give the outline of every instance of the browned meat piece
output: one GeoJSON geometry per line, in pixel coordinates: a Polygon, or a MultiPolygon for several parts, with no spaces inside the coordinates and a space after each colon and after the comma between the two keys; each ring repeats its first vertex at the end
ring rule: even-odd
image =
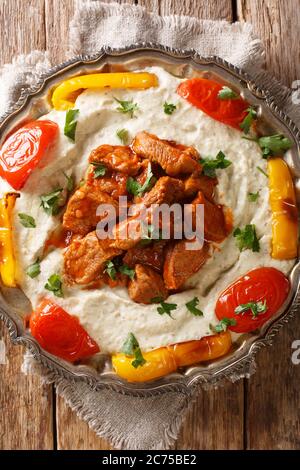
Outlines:
{"type": "Polygon", "coordinates": [[[158,163],[165,171],[169,176],[176,176],[180,174],[201,173],[201,166],[197,160],[199,157],[197,152],[193,149],[188,147],[183,149],[169,143],[160,139],[154,135],[144,131],[137,134],[132,144],[133,151],[145,158],[147,158],[151,161],[158,163]]]}
{"type": "Polygon", "coordinates": [[[181,180],[169,177],[170,176],[164,176],[159,179],[156,183],[154,187],[147,193],[145,195],[142,200],[143,204],[147,207],[151,206],[153,204],[157,204],[159,205],[165,203],[170,205],[175,202],[183,198],[185,194],[184,188],[184,184],[181,180]]]}
{"type": "Polygon", "coordinates": [[[210,241],[217,242],[221,242],[225,239],[227,235],[226,222],[222,206],[215,204],[207,199],[202,192],[199,192],[197,197],[194,200],[192,204],[204,204],[204,236],[205,240],[210,241]]]}
{"type": "Polygon", "coordinates": [[[137,216],[129,217],[123,221],[116,225],[113,231],[114,240],[112,240],[113,246],[122,250],[128,250],[136,245],[141,239],[141,230],[138,223],[134,224],[138,218],[138,214],[137,216]]]}
{"type": "Polygon", "coordinates": [[[137,264],[147,265],[156,270],[161,271],[163,266],[164,258],[164,248],[167,242],[163,241],[158,241],[150,244],[152,246],[136,246],[128,250],[123,259],[123,262],[127,265],[132,268],[137,264]]]}
{"type": "Polygon", "coordinates": [[[166,299],[168,295],[168,292],[165,286],[162,278],[159,274],[149,267],[137,264],[135,270],[136,275],[134,279],[129,283],[128,290],[129,295],[132,300],[139,303],[149,304],[153,298],[158,297],[162,299],[166,299]]]}
{"type": "Polygon", "coordinates": [[[95,228],[101,217],[97,216],[96,213],[97,209],[100,204],[109,204],[117,209],[117,203],[111,196],[106,193],[99,191],[95,185],[86,183],[75,192],[70,199],[63,217],[63,227],[67,230],[69,230],[76,234],[85,235],[95,228]]]}
{"type": "Polygon", "coordinates": [[[163,273],[165,285],[169,290],[176,290],[182,287],[187,280],[200,269],[209,257],[208,250],[208,244],[204,244],[201,249],[189,250],[186,248],[187,240],[182,240],[167,247],[163,273]]]}
{"type": "Polygon", "coordinates": [[[64,253],[64,275],[68,284],[88,284],[96,280],[103,271],[106,262],[119,255],[123,252],[111,246],[111,239],[100,240],[97,238],[95,230],[81,239],[72,242],[64,253]]]}
{"type": "Polygon", "coordinates": [[[194,175],[189,176],[184,182],[185,188],[185,195],[187,198],[197,195],[198,191],[202,191],[204,195],[207,199],[212,200],[214,195],[214,189],[217,184],[217,178],[211,178],[205,175],[199,175],[201,176],[194,175]]]}
{"type": "Polygon", "coordinates": [[[110,174],[106,174],[98,178],[94,178],[94,169],[88,173],[87,179],[88,183],[94,186],[98,191],[103,192],[109,194],[112,198],[117,199],[121,196],[127,195],[127,190],[126,186],[127,182],[127,175],[117,172],[110,172],[110,174]]]}
{"type": "Polygon", "coordinates": [[[102,145],[92,151],[89,158],[89,163],[101,163],[107,168],[111,170],[126,174],[127,175],[133,176],[137,174],[139,170],[140,166],[140,162],[138,156],[132,152],[131,148],[127,146],[120,146],[102,145]]]}

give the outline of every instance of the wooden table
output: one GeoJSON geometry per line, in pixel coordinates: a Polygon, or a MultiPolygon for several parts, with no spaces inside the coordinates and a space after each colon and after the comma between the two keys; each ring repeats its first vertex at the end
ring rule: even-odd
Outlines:
{"type": "MultiPolygon", "coordinates": [[[[300,339],[300,322],[298,317],[281,331],[274,341],[274,346],[260,352],[257,359],[257,373],[249,380],[243,380],[212,392],[202,392],[193,406],[183,427],[176,445],[176,449],[295,449],[300,447],[300,426],[299,405],[300,367],[291,363],[291,344],[296,339],[300,339]]],[[[1,350],[6,344],[6,362],[0,365],[0,449],[109,449],[107,442],[99,438],[81,421],[55,393],[53,387],[43,385],[38,377],[28,377],[22,374],[21,369],[23,351],[21,347],[12,347],[2,326],[0,326],[1,350]]],[[[290,87],[294,79],[300,79],[300,48],[299,44],[300,0],[173,0],[125,0],[131,3],[139,4],[163,15],[176,13],[204,18],[248,21],[252,23],[257,34],[264,42],[267,51],[266,64],[269,70],[290,87]]],[[[64,61],[67,41],[68,23],[74,12],[75,4],[72,0],[0,0],[0,64],[10,62],[14,54],[27,53],[34,49],[48,49],[53,63],[64,61]]]]}

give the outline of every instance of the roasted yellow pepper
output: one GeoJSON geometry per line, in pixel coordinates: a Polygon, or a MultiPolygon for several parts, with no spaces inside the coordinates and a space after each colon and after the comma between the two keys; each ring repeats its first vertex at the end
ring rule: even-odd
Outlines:
{"type": "Polygon", "coordinates": [[[74,106],[74,100],[72,100],[72,95],[79,90],[86,89],[94,89],[107,87],[112,88],[135,88],[144,89],[156,86],[158,85],[157,75],[145,72],[141,73],[127,72],[121,73],[101,73],[78,76],[67,80],[58,85],[54,91],[52,97],[52,104],[56,110],[66,110],[74,106]]]}
{"type": "Polygon", "coordinates": [[[298,234],[298,214],[294,187],[292,178],[288,167],[284,160],[280,158],[273,158],[268,161],[270,200],[270,204],[272,212],[272,249],[271,254],[273,258],[281,260],[297,258],[298,234]]]}
{"type": "Polygon", "coordinates": [[[16,287],[15,276],[15,262],[13,249],[12,230],[11,221],[13,208],[15,204],[15,201],[18,196],[16,193],[8,193],[0,199],[0,270],[2,281],[5,286],[10,287],[16,287]]]}
{"type": "Polygon", "coordinates": [[[153,350],[142,354],[147,363],[135,369],[132,364],[133,358],[122,354],[117,354],[112,356],[112,360],[113,368],[119,376],[130,382],[142,382],[155,379],[176,371],[178,367],[190,365],[198,362],[202,362],[218,358],[226,354],[230,349],[232,343],[230,332],[225,332],[219,334],[205,337],[197,341],[190,341],[185,343],[181,343],[153,350]]]}

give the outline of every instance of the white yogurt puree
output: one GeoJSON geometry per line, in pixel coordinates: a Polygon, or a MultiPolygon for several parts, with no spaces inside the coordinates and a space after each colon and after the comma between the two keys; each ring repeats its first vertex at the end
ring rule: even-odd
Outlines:
{"type": "MultiPolygon", "coordinates": [[[[157,67],[147,69],[159,77],[159,87],[146,90],[87,90],[78,97],[74,107],[80,110],[75,144],[64,135],[65,112],[53,110],[41,119],[49,119],[58,123],[60,130],[59,141],[55,149],[41,163],[40,167],[31,174],[16,203],[14,223],[14,230],[18,268],[18,282],[35,307],[43,296],[49,297],[70,313],[78,316],[82,325],[98,343],[102,352],[112,353],[120,350],[129,332],[134,332],[143,351],[173,343],[197,339],[210,334],[209,324],[218,322],[213,311],[219,293],[238,277],[259,266],[273,266],[285,273],[290,271],[294,261],[280,261],[272,259],[270,255],[271,227],[271,215],[268,201],[269,195],[267,178],[256,169],[257,165],[266,171],[266,164],[256,143],[242,139],[242,133],[212,119],[180,97],[175,91],[181,80],[157,67]],[[62,273],[63,251],[58,249],[48,254],[41,262],[41,274],[33,280],[24,271],[42,252],[45,241],[59,223],[59,218],[47,215],[40,206],[40,195],[66,185],[66,179],[63,173],[72,174],[77,184],[85,174],[91,150],[102,144],[120,144],[115,131],[127,128],[132,139],[139,131],[146,130],[164,139],[175,140],[179,143],[196,147],[202,156],[215,156],[221,149],[232,163],[227,169],[218,171],[217,201],[231,208],[234,219],[234,227],[255,224],[261,247],[259,254],[248,251],[240,253],[232,235],[227,238],[199,272],[188,281],[188,291],[170,296],[167,301],[179,305],[172,313],[173,318],[157,314],[157,305],[145,305],[134,303],[128,296],[127,289],[106,287],[92,290],[63,286],[64,298],[57,298],[43,287],[52,273],[62,273]],[[118,104],[113,97],[125,100],[133,99],[139,108],[134,119],[117,111],[118,104]],[[37,229],[23,228],[16,215],[21,212],[32,215],[36,219],[37,229]],[[204,312],[204,317],[194,317],[184,305],[196,295],[200,300],[198,307],[204,312]],[[163,108],[164,101],[176,104],[177,108],[172,115],[165,114],[163,108]],[[247,193],[259,191],[259,200],[254,203],[248,201],[247,193]]],[[[6,182],[1,181],[1,193],[10,189],[6,182]]]]}

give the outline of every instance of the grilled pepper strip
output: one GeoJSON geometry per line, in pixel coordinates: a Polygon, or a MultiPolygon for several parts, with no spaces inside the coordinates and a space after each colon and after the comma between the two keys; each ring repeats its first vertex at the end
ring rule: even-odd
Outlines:
{"type": "Polygon", "coordinates": [[[8,193],[0,199],[0,245],[1,249],[0,262],[0,271],[3,284],[8,287],[16,287],[15,274],[15,260],[13,251],[12,230],[11,222],[12,218],[12,213],[15,201],[18,196],[16,193],[8,193]]]}
{"type": "Polygon", "coordinates": [[[173,372],[179,367],[190,365],[199,362],[211,360],[215,359],[224,355],[229,351],[232,343],[230,332],[225,332],[219,334],[206,337],[196,341],[190,341],[185,343],[181,343],[153,350],[142,354],[146,362],[142,367],[134,368],[132,364],[133,358],[129,357],[124,354],[117,354],[112,356],[112,362],[114,369],[119,376],[130,382],[142,382],[156,379],[173,372]]]}
{"type": "Polygon", "coordinates": [[[284,160],[280,158],[275,158],[268,161],[270,200],[270,204],[272,212],[272,250],[271,254],[273,258],[281,260],[297,258],[298,226],[298,214],[294,187],[292,178],[288,167],[284,160]]]}
{"type": "Polygon", "coordinates": [[[104,73],[84,75],[69,79],[61,83],[54,91],[52,97],[52,104],[56,110],[66,110],[74,106],[74,102],[72,99],[72,94],[74,94],[80,90],[85,89],[94,89],[107,87],[112,88],[133,88],[144,89],[159,85],[155,74],[147,73],[139,73],[125,72],[123,73],[104,73]]]}

